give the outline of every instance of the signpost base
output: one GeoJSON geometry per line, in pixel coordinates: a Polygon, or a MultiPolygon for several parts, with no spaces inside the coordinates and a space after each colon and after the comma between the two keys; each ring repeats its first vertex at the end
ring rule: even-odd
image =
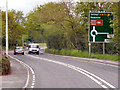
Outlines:
{"type": "Polygon", "coordinates": [[[91,56],[91,43],[87,44],[89,45],[89,56],[91,56]]]}
{"type": "Polygon", "coordinates": [[[105,53],[105,43],[103,43],[103,56],[105,53]]]}

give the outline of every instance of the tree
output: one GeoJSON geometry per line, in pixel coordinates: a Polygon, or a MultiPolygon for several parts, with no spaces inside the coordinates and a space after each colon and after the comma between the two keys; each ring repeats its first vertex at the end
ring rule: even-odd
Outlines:
{"type": "MultiPolygon", "coordinates": [[[[107,48],[106,46],[106,53],[107,53],[111,54],[110,53],[114,54],[118,53],[118,47],[120,47],[120,46],[119,42],[118,42],[120,38],[119,39],[120,32],[119,34],[120,29],[119,31],[120,27],[119,29],[118,18],[119,14],[118,10],[119,6],[119,2],[112,2],[114,3],[108,2],[99,2],[101,3],[97,2],[79,2],[77,3],[76,12],[78,16],[79,14],[80,18],[80,22],[83,28],[87,29],[88,31],[88,20],[89,16],[88,16],[90,11],[93,12],[102,12],[100,11],[105,12],[113,12],[114,16],[114,20],[110,22],[113,22],[113,25],[111,25],[113,28],[114,29],[114,33],[115,37],[113,38],[113,42],[106,44],[107,48]]],[[[93,50],[99,53],[102,53],[102,43],[101,45],[99,44],[93,44],[92,47],[93,45],[93,50]]]]}
{"type": "MultiPolygon", "coordinates": [[[[2,54],[1,50],[2,52],[2,12],[0,8],[0,39],[1,37],[0,42],[0,55],[2,54]]],[[[0,57],[1,59],[1,56],[0,57]]]]}
{"type": "MultiPolygon", "coordinates": [[[[21,43],[22,38],[21,40],[22,37],[22,34],[26,33],[25,32],[25,30],[23,26],[23,22],[22,21],[24,20],[23,13],[20,11],[16,12],[15,10],[10,10],[12,11],[8,11],[8,30],[9,40],[9,44],[10,46],[14,44],[16,44],[16,41],[20,41],[18,43],[21,44],[22,42],[21,43]]],[[[6,17],[5,19],[6,14],[3,10],[2,13],[2,30],[3,44],[5,45],[6,30],[6,17]]]]}
{"type": "MultiPolygon", "coordinates": [[[[111,55],[112,54],[116,52],[118,52],[118,50],[117,48],[119,47],[118,43],[119,37],[118,18],[119,14],[117,10],[119,6],[115,7],[118,3],[101,2],[102,3],[96,2],[77,2],[77,4],[76,5],[70,1],[68,2],[63,2],[53,3],[51,2],[44,5],[37,6],[32,12],[30,12],[26,18],[27,19],[26,24],[26,29],[28,30],[30,38],[34,37],[36,34],[37,39],[33,38],[36,42],[38,38],[40,42],[41,41],[44,39],[47,44],[48,48],[57,49],[64,49],[62,48],[69,49],[76,49],[84,51],[84,50],[88,50],[88,33],[89,25],[88,21],[89,17],[89,12],[101,12],[99,11],[105,12],[103,11],[110,12],[114,12],[115,20],[113,20],[114,24],[112,25],[111,25],[114,29],[115,33],[115,37],[113,41],[114,45],[115,46],[111,48],[112,43],[108,44],[106,44],[107,48],[106,47],[106,51],[108,54],[111,49],[112,51],[111,55]]],[[[102,53],[102,44],[93,44],[93,50],[98,53],[102,53]]]]}
{"type": "MultiPolygon", "coordinates": [[[[50,43],[54,43],[55,41],[57,45],[58,46],[60,47],[56,49],[69,48],[67,49],[77,48],[77,50],[80,46],[80,43],[83,44],[83,45],[82,49],[84,46],[85,41],[78,38],[82,37],[80,38],[84,39],[84,37],[85,31],[81,29],[79,31],[80,24],[79,26],[78,18],[73,15],[73,11],[72,13],[71,10],[74,11],[74,8],[72,4],[70,3],[61,2],[59,3],[50,3],[36,7],[33,12],[30,13],[27,18],[27,28],[29,28],[29,30],[33,32],[33,31],[37,30],[41,32],[42,35],[46,41],[47,43],[48,38],[46,34],[47,31],[47,35],[49,33],[54,33],[54,29],[53,30],[49,30],[49,32],[47,29],[51,28],[51,29],[55,27],[57,27],[59,28],[56,28],[56,32],[55,34],[58,34],[56,35],[52,34],[55,38],[55,36],[59,36],[59,40],[58,38],[57,41],[53,40],[49,38],[49,40],[48,47],[57,48],[55,47],[50,46],[49,47],[50,43]],[[56,33],[58,32],[60,32],[60,34],[56,33]],[[45,27],[49,27],[50,28],[45,28],[45,27]],[[67,6],[69,5],[70,7],[67,6]],[[82,34],[83,32],[84,34],[82,34]]],[[[50,44],[52,45],[54,44],[50,44]]],[[[56,46],[55,44],[54,46],[56,46]]]]}

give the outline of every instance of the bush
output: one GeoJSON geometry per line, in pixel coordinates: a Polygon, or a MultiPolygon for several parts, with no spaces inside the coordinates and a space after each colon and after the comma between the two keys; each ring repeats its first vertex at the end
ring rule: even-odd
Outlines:
{"type": "Polygon", "coordinates": [[[54,50],[54,54],[59,54],[59,50],[54,50]]]}
{"type": "Polygon", "coordinates": [[[9,73],[10,71],[10,62],[6,56],[2,56],[2,58],[0,60],[0,74],[4,75],[9,73]]]}
{"type": "Polygon", "coordinates": [[[63,50],[60,50],[60,54],[62,55],[66,55],[65,49],[61,49],[63,50]]]}
{"type": "Polygon", "coordinates": [[[109,60],[118,61],[118,55],[114,55],[104,54],[106,55],[98,54],[92,54],[93,59],[94,58],[101,59],[109,60]]]}
{"type": "Polygon", "coordinates": [[[104,54],[91,53],[91,55],[90,57],[88,51],[86,51],[82,52],[81,50],[77,50],[73,49],[73,50],[64,49],[60,50],[50,49],[46,49],[45,52],[48,53],[56,54],[65,55],[78,57],[89,58],[103,59],[106,60],[118,61],[118,55],[111,55],[107,54],[103,55],[104,54]]]}
{"type": "Polygon", "coordinates": [[[71,50],[71,55],[74,56],[79,56],[79,54],[78,50],[71,50]]]}

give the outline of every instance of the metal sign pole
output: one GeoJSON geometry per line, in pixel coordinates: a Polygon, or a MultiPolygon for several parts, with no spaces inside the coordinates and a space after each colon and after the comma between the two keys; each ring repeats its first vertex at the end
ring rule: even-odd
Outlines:
{"type": "Polygon", "coordinates": [[[103,56],[105,53],[105,43],[103,43],[103,56]]]}
{"type": "Polygon", "coordinates": [[[89,46],[89,56],[91,56],[91,46],[89,46]]]}
{"type": "Polygon", "coordinates": [[[89,56],[91,56],[91,43],[87,44],[89,45],[89,56]]]}
{"type": "Polygon", "coordinates": [[[23,33],[22,36],[22,47],[24,42],[23,41],[23,33]]]}

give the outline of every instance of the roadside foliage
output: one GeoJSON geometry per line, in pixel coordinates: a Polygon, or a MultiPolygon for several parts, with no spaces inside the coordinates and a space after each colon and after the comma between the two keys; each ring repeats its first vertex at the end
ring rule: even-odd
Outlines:
{"type": "MultiPolygon", "coordinates": [[[[16,44],[18,44],[16,42],[17,40],[19,44],[21,44],[22,34],[26,33],[25,32],[25,28],[23,27],[24,23],[23,25],[25,18],[24,20],[23,13],[20,11],[10,10],[12,11],[8,11],[8,28],[9,42],[9,46],[11,47],[16,44]]],[[[5,40],[6,36],[6,12],[2,11],[2,44],[5,48],[5,42],[6,38],[5,40]]]]}
{"type": "MultiPolygon", "coordinates": [[[[58,3],[50,3],[43,5],[37,6],[34,10],[29,13],[27,17],[27,21],[26,28],[32,28],[28,30],[30,31],[28,32],[36,31],[40,31],[39,36],[40,34],[40,37],[44,38],[45,42],[46,42],[49,49],[59,49],[57,50],[66,49],[75,49],[84,51],[88,50],[88,37],[89,21],[88,23],[89,16],[89,12],[100,12],[98,11],[105,12],[113,12],[114,16],[114,20],[110,22],[113,22],[114,23],[110,26],[114,28],[114,38],[111,43],[106,43],[106,53],[109,54],[115,54],[119,53],[119,51],[120,43],[119,45],[120,26],[118,26],[118,19],[119,14],[118,10],[119,6],[119,2],[112,2],[114,3],[106,2],[100,2],[102,3],[94,2],[77,2],[77,4],[75,4],[71,2],[60,2],[58,3]]],[[[98,43],[94,44],[92,44],[92,52],[95,53],[102,53],[102,44],[98,43]]]]}
{"type": "MultiPolygon", "coordinates": [[[[0,61],[2,58],[2,12],[0,8],[0,61]]],[[[2,68],[1,64],[0,63],[0,75],[3,73],[1,72],[2,68]]]]}
{"type": "Polygon", "coordinates": [[[5,75],[10,73],[10,61],[9,60],[6,56],[2,56],[2,58],[0,60],[0,75],[5,75]]]}
{"type": "MultiPolygon", "coordinates": [[[[34,42],[41,43],[42,43],[46,42],[48,49],[58,49],[56,50],[68,49],[70,50],[75,49],[81,51],[88,51],[88,37],[89,21],[88,23],[89,16],[89,12],[113,12],[114,16],[113,24],[111,24],[111,28],[112,26],[114,30],[114,37],[110,43],[106,43],[106,54],[119,54],[120,48],[120,28],[119,21],[120,15],[119,8],[120,2],[100,2],[102,3],[94,2],[76,2],[78,3],[66,2],[62,1],[57,3],[51,2],[43,5],[37,6],[32,10],[34,11],[29,12],[25,18],[23,17],[23,13],[20,11],[17,12],[13,10],[8,12],[10,13],[8,14],[9,18],[9,43],[12,44],[16,44],[17,39],[18,40],[20,45],[22,42],[22,34],[24,34],[24,40],[25,42],[27,38],[26,37],[28,34],[28,39],[29,39],[34,42]]],[[[94,43],[93,45],[92,43],[92,52],[95,53],[102,53],[102,44],[98,43],[94,43]]],[[[5,43],[5,12],[2,12],[2,16],[3,20],[2,19],[3,39],[3,46],[5,43]]]]}

